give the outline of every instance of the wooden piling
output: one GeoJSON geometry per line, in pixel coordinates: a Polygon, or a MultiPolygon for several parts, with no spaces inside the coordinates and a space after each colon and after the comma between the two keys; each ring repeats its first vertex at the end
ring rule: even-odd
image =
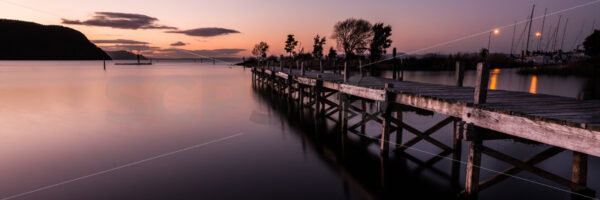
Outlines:
{"type": "Polygon", "coordinates": [[[464,64],[462,62],[458,61],[457,61],[455,65],[456,65],[455,68],[456,82],[456,86],[462,87],[463,86],[464,78],[464,64]]]}
{"type": "Polygon", "coordinates": [[[280,72],[283,72],[283,60],[284,58],[282,54],[280,57],[280,72]]]}
{"type": "Polygon", "coordinates": [[[324,71],[324,69],[322,64],[322,60],[320,59],[319,58],[320,72],[323,73],[324,71]]]}
{"type": "Polygon", "coordinates": [[[385,101],[380,103],[380,108],[382,112],[383,119],[382,124],[382,131],[380,143],[381,151],[382,154],[387,155],[389,152],[389,143],[391,128],[392,130],[391,123],[391,111],[392,103],[391,99],[392,94],[389,90],[394,87],[392,83],[387,83],[385,84],[386,96],[385,101]]]}
{"type": "Polygon", "coordinates": [[[318,80],[315,86],[313,87],[314,103],[314,115],[316,119],[319,115],[321,107],[321,91],[322,81],[318,80]]]}
{"type": "Polygon", "coordinates": [[[305,75],[304,62],[301,62],[301,76],[304,76],[305,75]]]}
{"type": "MultiPolygon", "coordinates": [[[[474,139],[470,141],[469,150],[467,164],[465,186],[465,191],[468,199],[477,199],[478,192],[479,188],[480,171],[481,161],[481,157],[483,146],[482,140],[478,139],[474,139]]],[[[474,125],[469,123],[465,123],[462,129],[463,132],[462,135],[475,135],[475,129],[474,125]]]]}
{"type": "Polygon", "coordinates": [[[403,64],[404,60],[402,59],[400,59],[399,74],[400,72],[398,80],[403,81],[404,77],[403,65],[404,63],[403,64]]]}
{"type": "Polygon", "coordinates": [[[486,103],[486,98],[488,85],[489,75],[489,71],[487,65],[488,64],[478,63],[477,66],[477,76],[475,86],[474,99],[474,103],[477,104],[482,104],[486,103]]]}
{"type": "MultiPolygon", "coordinates": [[[[572,182],[582,186],[586,186],[587,182],[587,175],[588,155],[586,154],[574,151],[573,153],[572,172],[572,182]]],[[[579,191],[575,190],[573,192],[582,192],[584,191],[579,191]]]]}
{"type": "MultiPolygon", "coordinates": [[[[361,104],[361,120],[364,121],[365,121],[367,117],[367,113],[366,102],[363,98],[363,100],[360,100],[361,104]]],[[[360,132],[361,134],[365,134],[366,127],[366,123],[362,123],[362,125],[360,127],[360,132]]]]}
{"type": "Polygon", "coordinates": [[[364,77],[362,66],[362,61],[361,60],[363,59],[359,58],[358,62],[359,60],[359,68],[360,76],[363,77],[364,77]]]}
{"type": "Polygon", "coordinates": [[[106,71],[106,66],[105,59],[103,59],[103,70],[106,71]]]}
{"type": "Polygon", "coordinates": [[[347,133],[348,123],[348,109],[349,105],[348,101],[348,97],[346,94],[342,93],[338,93],[338,97],[339,101],[338,105],[339,113],[339,120],[342,134],[346,134],[347,133]]]}
{"type": "Polygon", "coordinates": [[[344,68],[343,72],[344,80],[343,78],[345,84],[346,83],[347,83],[348,78],[349,78],[347,66],[347,62],[344,62],[344,68]]]}

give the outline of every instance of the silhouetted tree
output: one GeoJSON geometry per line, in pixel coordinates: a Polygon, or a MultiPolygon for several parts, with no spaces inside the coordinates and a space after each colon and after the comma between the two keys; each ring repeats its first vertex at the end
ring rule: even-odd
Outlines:
{"type": "Polygon", "coordinates": [[[600,30],[595,30],[591,35],[587,37],[583,43],[584,49],[585,54],[589,56],[594,57],[600,56],[600,30]]]}
{"type": "Polygon", "coordinates": [[[328,55],[329,60],[330,59],[336,59],[337,55],[337,51],[332,47],[330,47],[328,55]]]}
{"type": "Polygon", "coordinates": [[[392,31],[391,26],[387,25],[385,27],[383,23],[376,23],[372,28],[373,34],[373,38],[371,41],[370,47],[369,52],[370,50],[370,55],[369,57],[371,61],[375,61],[381,59],[383,55],[387,53],[385,50],[391,46],[392,40],[388,38],[392,35],[391,32],[392,31]]]}
{"type": "Polygon", "coordinates": [[[480,55],[482,58],[486,58],[489,54],[489,50],[486,48],[482,48],[480,51],[480,55]]]}
{"type": "Polygon", "coordinates": [[[343,49],[345,54],[346,54],[346,58],[350,58],[356,56],[357,50],[366,49],[367,44],[369,39],[372,35],[372,25],[368,21],[361,19],[357,19],[351,18],[343,21],[338,22],[334,27],[334,32],[332,38],[336,39],[338,48],[343,49]]]}
{"type": "Polygon", "coordinates": [[[265,59],[267,55],[266,52],[267,52],[269,47],[267,43],[261,41],[260,43],[255,45],[252,51],[252,54],[257,57],[258,61],[261,58],[265,59]]]}
{"type": "Polygon", "coordinates": [[[321,38],[320,37],[319,35],[316,35],[315,39],[314,37],[314,42],[312,55],[320,60],[323,56],[323,45],[325,44],[326,40],[326,38],[325,37],[321,38]]]}
{"type": "Polygon", "coordinates": [[[293,34],[289,34],[287,37],[285,48],[284,48],[287,53],[291,56],[294,54],[295,54],[294,50],[297,45],[298,45],[298,41],[296,41],[293,34]]]}

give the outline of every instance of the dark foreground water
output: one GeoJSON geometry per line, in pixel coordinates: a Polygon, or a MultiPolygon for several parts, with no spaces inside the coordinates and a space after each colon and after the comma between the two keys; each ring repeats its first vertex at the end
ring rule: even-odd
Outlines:
{"type": "MultiPolygon", "coordinates": [[[[425,162],[442,150],[422,141],[404,155],[394,154],[388,159],[379,157],[378,146],[353,135],[341,137],[332,121],[315,123],[312,116],[251,85],[250,70],[222,65],[201,65],[197,63],[161,63],[151,66],[114,66],[110,62],[104,72],[100,61],[88,62],[0,62],[0,198],[19,199],[383,199],[450,199],[455,196],[450,171],[451,161],[442,159],[431,167],[425,162]]],[[[521,76],[510,70],[503,69],[491,77],[491,84],[494,88],[551,94],[574,97],[585,87],[587,81],[572,77],[521,76]]],[[[570,197],[563,187],[525,172],[516,175],[529,181],[511,178],[482,192],[481,199],[565,199],[570,197]]],[[[492,141],[484,144],[523,160],[549,147],[543,145],[530,145],[504,141],[492,141]]],[[[570,180],[571,152],[567,151],[537,165],[570,180]]],[[[406,80],[446,84],[454,84],[454,72],[406,72],[406,80]]],[[[403,117],[409,124],[424,131],[445,117],[438,115],[423,115],[407,112],[403,117]]],[[[591,156],[589,163],[588,186],[600,191],[600,159],[591,156]]],[[[482,166],[493,170],[502,170],[511,166],[484,155],[482,166]]],[[[451,146],[452,127],[448,125],[432,136],[451,146]]],[[[368,124],[365,132],[373,137],[381,132],[378,124],[368,124]]],[[[473,85],[473,72],[466,72],[466,85],[473,85]]],[[[464,185],[464,165],[462,165],[459,185],[464,185]]],[[[490,171],[482,170],[482,180],[492,175],[490,171]]],[[[407,132],[405,142],[413,137],[407,132]]],[[[466,161],[466,147],[462,158],[466,161]]]]}

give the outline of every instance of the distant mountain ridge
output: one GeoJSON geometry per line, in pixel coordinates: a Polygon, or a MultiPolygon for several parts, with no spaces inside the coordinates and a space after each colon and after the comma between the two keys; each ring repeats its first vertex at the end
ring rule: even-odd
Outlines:
{"type": "Polygon", "coordinates": [[[106,53],[88,40],[85,35],[78,31],[67,27],[52,25],[43,25],[35,23],[15,20],[4,19],[0,19],[0,60],[94,60],[111,59],[106,53]]]}

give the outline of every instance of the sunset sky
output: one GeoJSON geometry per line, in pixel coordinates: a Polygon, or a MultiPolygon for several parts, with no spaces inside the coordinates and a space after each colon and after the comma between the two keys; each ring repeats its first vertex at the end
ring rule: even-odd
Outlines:
{"type": "MultiPolygon", "coordinates": [[[[236,0],[201,1],[181,0],[160,1],[156,0],[109,0],[99,1],[77,0],[0,0],[0,18],[16,19],[50,25],[50,24],[67,26],[83,32],[88,38],[106,49],[133,48],[143,47],[145,54],[161,53],[165,55],[175,56],[181,52],[164,50],[174,48],[191,50],[201,55],[212,56],[248,56],[253,45],[263,40],[271,46],[269,54],[282,55],[286,34],[295,34],[306,52],[312,50],[312,38],[316,35],[327,36],[326,50],[336,42],[330,38],[334,23],[352,17],[365,19],[373,22],[381,22],[392,25],[392,47],[397,47],[399,52],[421,53],[442,53],[473,52],[487,46],[488,34],[485,33],[449,44],[432,48],[427,47],[507,25],[512,25],[515,21],[528,19],[532,4],[537,4],[534,16],[542,16],[546,7],[549,13],[588,3],[589,5],[576,8],[562,13],[547,17],[545,30],[542,36],[548,39],[549,27],[556,27],[559,15],[564,15],[559,34],[559,45],[561,42],[565,17],[569,19],[564,45],[564,49],[571,49],[591,33],[594,20],[596,28],[600,27],[600,0],[540,0],[536,1],[512,0],[449,1],[445,0],[377,1],[360,1],[342,0],[320,1],[313,0],[289,1],[264,0],[258,1],[236,0]],[[135,20],[135,26],[124,24],[109,26],[98,26],[102,21],[123,19],[124,14],[136,14],[126,16],[130,20],[135,20]]],[[[509,26],[500,30],[500,34],[492,37],[491,52],[510,52],[513,27],[509,26]]],[[[534,20],[532,36],[541,29],[542,19],[534,20]]],[[[525,24],[517,26],[515,41],[519,39],[525,24]]],[[[537,45],[537,39],[530,43],[534,49],[537,45]]]]}

